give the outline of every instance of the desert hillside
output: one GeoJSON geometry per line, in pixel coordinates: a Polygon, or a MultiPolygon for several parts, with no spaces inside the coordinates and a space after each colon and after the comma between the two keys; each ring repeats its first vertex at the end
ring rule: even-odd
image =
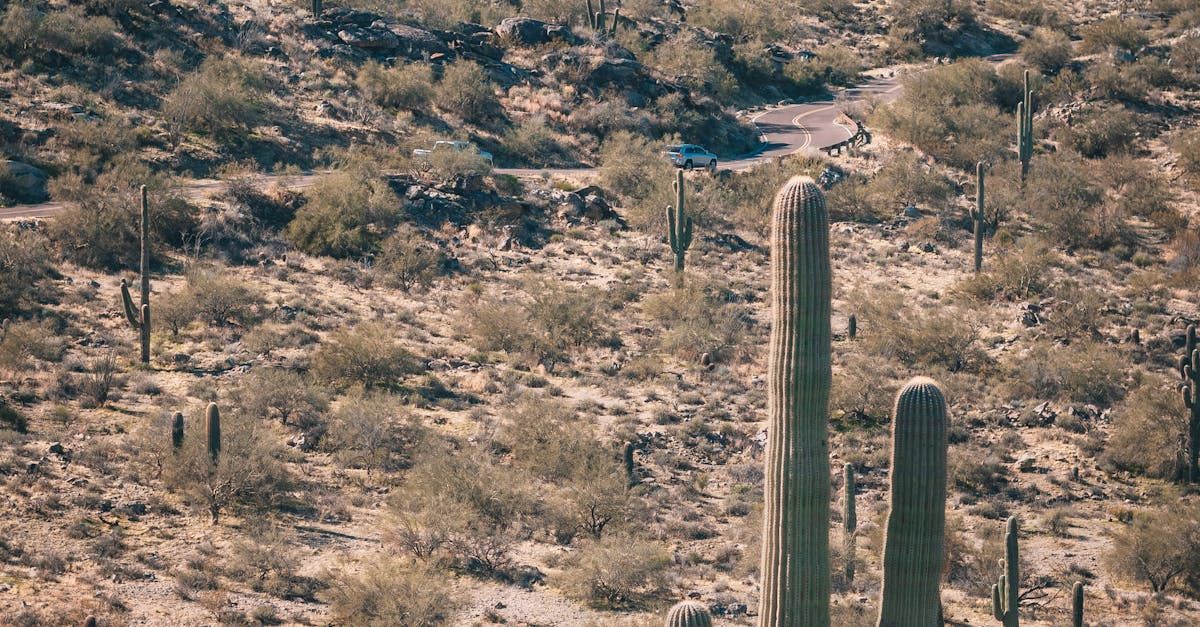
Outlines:
{"type": "Polygon", "coordinates": [[[1200,274],[1200,8],[1191,0],[814,0],[326,0],[5,0],[0,13],[0,531],[0,625],[94,625],[601,626],[830,624],[1185,626],[1200,624],[1200,274]],[[678,170],[665,153],[678,144],[702,146],[715,163],[681,155],[678,170]]]}

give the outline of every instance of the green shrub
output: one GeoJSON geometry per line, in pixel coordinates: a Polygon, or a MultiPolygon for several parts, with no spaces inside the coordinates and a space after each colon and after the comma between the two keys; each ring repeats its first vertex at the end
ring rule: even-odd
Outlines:
{"type": "Polygon", "coordinates": [[[1057,399],[1083,403],[1092,403],[1105,409],[1125,396],[1125,376],[1128,370],[1127,359],[1116,350],[1103,344],[1087,341],[1077,341],[1065,346],[1055,345],[1048,342],[1038,342],[1025,352],[1011,354],[1003,364],[1009,383],[1010,392],[1018,398],[1057,399]]]}
{"type": "Polygon", "coordinates": [[[887,13],[891,19],[889,35],[894,39],[902,42],[901,49],[907,44],[911,46],[920,46],[924,51],[938,50],[948,47],[952,48],[957,45],[962,31],[974,25],[976,18],[971,3],[960,0],[898,0],[888,6],[887,13]]]}
{"type": "Polygon", "coordinates": [[[56,276],[49,244],[46,238],[35,232],[21,231],[0,227],[0,320],[26,312],[32,312],[56,298],[59,289],[52,281],[56,276]]]}
{"type": "Polygon", "coordinates": [[[663,155],[664,148],[640,136],[624,131],[620,131],[606,139],[601,148],[600,178],[603,185],[620,196],[628,209],[626,217],[634,226],[650,230],[664,224],[663,207],[673,201],[671,166],[663,155]]]}
{"type": "Polygon", "coordinates": [[[433,81],[432,66],[422,63],[397,64],[389,68],[374,61],[369,61],[359,69],[356,79],[356,84],[361,92],[370,100],[381,106],[417,111],[427,110],[433,95],[433,81]]]}
{"type": "Polygon", "coordinates": [[[1137,116],[1120,105],[1110,107],[1085,109],[1069,126],[1060,127],[1054,138],[1088,158],[1097,158],[1121,152],[1127,152],[1133,149],[1138,136],[1139,124],[1137,116]]]}
{"type": "Polygon", "coordinates": [[[62,360],[67,348],[66,340],[50,321],[35,321],[9,320],[6,328],[0,330],[0,370],[15,373],[25,372],[33,366],[32,360],[37,360],[54,363],[62,360]]]}
{"type": "Polygon", "coordinates": [[[358,385],[365,387],[394,387],[399,385],[404,377],[419,372],[421,364],[410,352],[395,341],[393,327],[380,322],[365,322],[351,329],[336,331],[321,345],[313,356],[312,373],[317,380],[331,384],[340,389],[358,385]]]}
{"type": "Polygon", "coordinates": [[[1014,248],[999,250],[988,256],[984,271],[965,279],[959,289],[976,298],[987,300],[1002,298],[1014,301],[1023,300],[1044,292],[1048,288],[1049,273],[1056,261],[1056,253],[1043,241],[1035,237],[1022,238],[1014,248]]]}
{"type": "Polygon", "coordinates": [[[384,234],[398,222],[400,201],[384,179],[376,164],[361,156],[352,156],[333,172],[318,179],[306,193],[308,200],[285,230],[285,236],[299,249],[312,255],[325,255],[341,258],[353,258],[371,255],[376,252],[384,234]]]}
{"type": "Polygon", "coordinates": [[[262,125],[270,111],[269,86],[265,72],[254,62],[227,56],[213,56],[206,59],[195,72],[184,77],[163,100],[161,112],[174,133],[207,133],[222,139],[229,138],[235,133],[262,125]]]}
{"type": "Polygon", "coordinates": [[[240,381],[231,396],[231,403],[247,415],[278,422],[283,425],[290,425],[306,431],[320,429],[324,422],[324,414],[328,410],[329,400],[326,392],[297,373],[287,370],[275,368],[260,368],[252,371],[240,381]]]}
{"type": "Polygon", "coordinates": [[[1112,430],[1102,458],[1119,469],[1133,471],[1155,478],[1173,480],[1187,469],[1186,452],[1179,439],[1187,433],[1188,411],[1181,401],[1175,381],[1157,377],[1148,378],[1114,409],[1112,430]]]}
{"type": "Polygon", "coordinates": [[[1065,19],[1061,11],[1057,6],[1045,3],[1038,0],[988,0],[987,7],[992,14],[1012,19],[1025,24],[1053,28],[1059,27],[1064,23],[1065,19]]]}
{"type": "Polygon", "coordinates": [[[938,366],[952,371],[977,369],[987,362],[987,356],[977,344],[982,322],[946,306],[929,309],[916,307],[897,292],[888,293],[878,289],[853,293],[850,298],[858,319],[860,336],[868,353],[894,359],[908,366],[938,366]]]}
{"type": "Polygon", "coordinates": [[[1073,54],[1073,48],[1069,36],[1059,31],[1046,28],[1037,28],[1032,35],[1021,44],[1019,53],[1025,63],[1047,74],[1056,74],[1071,61],[1073,54]]]}
{"type": "Polygon", "coordinates": [[[112,57],[119,48],[119,41],[115,35],[120,29],[114,21],[104,16],[88,16],[82,6],[70,6],[65,9],[51,9],[31,0],[20,0],[9,3],[0,21],[0,46],[17,58],[36,58],[47,60],[46,52],[51,51],[71,55],[89,55],[100,58],[112,57]]]}
{"type": "Polygon", "coordinates": [[[1140,19],[1121,16],[1114,16],[1092,22],[1081,27],[1080,31],[1083,39],[1082,48],[1085,52],[1101,52],[1113,49],[1119,49],[1134,53],[1138,52],[1149,43],[1149,25],[1140,19]]]}
{"type": "Polygon", "coordinates": [[[570,559],[563,577],[563,585],[572,597],[603,609],[619,609],[636,607],[648,597],[661,592],[666,584],[667,569],[671,562],[670,557],[660,544],[635,538],[610,535],[599,540],[585,543],[570,559]]]}
{"type": "Polygon", "coordinates": [[[383,556],[372,561],[360,573],[341,572],[336,575],[330,588],[322,596],[330,605],[331,611],[337,622],[364,627],[387,627],[397,625],[416,627],[434,627],[451,623],[459,607],[463,606],[463,597],[448,576],[438,568],[425,564],[411,564],[405,560],[383,556]]]}
{"type": "Polygon", "coordinates": [[[410,415],[400,413],[401,400],[384,394],[365,393],[357,389],[339,401],[333,413],[328,432],[321,441],[323,448],[330,451],[340,463],[348,467],[363,468],[369,475],[375,470],[392,471],[409,466],[413,450],[424,436],[420,424],[410,415]]]}
{"type": "Polygon", "coordinates": [[[653,49],[645,63],[662,75],[677,80],[695,94],[709,94],[725,105],[729,103],[737,96],[737,80],[718,58],[713,50],[687,31],[681,31],[653,49]]]}
{"type": "Polygon", "coordinates": [[[716,360],[728,356],[740,348],[751,324],[751,314],[744,308],[728,303],[729,295],[714,285],[705,285],[695,279],[668,291],[646,295],[642,305],[645,313],[661,331],[658,337],[659,344],[665,350],[689,361],[694,361],[706,352],[716,360]]]}
{"type": "Polygon", "coordinates": [[[459,59],[446,66],[435,90],[434,104],[439,108],[457,115],[467,122],[482,124],[500,110],[499,101],[495,94],[495,87],[480,65],[472,61],[459,59]]]}
{"type": "Polygon", "coordinates": [[[220,327],[232,324],[242,327],[250,326],[260,318],[265,301],[257,288],[225,271],[197,269],[188,272],[186,289],[178,297],[190,303],[196,319],[204,323],[220,327]]]}
{"type": "Polygon", "coordinates": [[[448,259],[436,244],[428,240],[416,229],[407,225],[402,226],[382,242],[380,253],[375,260],[374,271],[384,285],[408,291],[417,286],[430,286],[436,278],[443,274],[448,259]]]}
{"type": "Polygon", "coordinates": [[[1177,155],[1177,164],[1179,168],[1190,174],[1200,174],[1200,129],[1190,129],[1179,133],[1172,143],[1172,147],[1177,155]]]}
{"type": "Polygon", "coordinates": [[[542,280],[525,283],[523,291],[526,296],[520,300],[485,299],[471,308],[468,325],[476,349],[482,351],[504,351],[552,368],[555,363],[567,361],[570,354],[579,350],[619,343],[605,321],[604,296],[595,288],[587,287],[577,288],[559,282],[542,280]]]}
{"type": "Polygon", "coordinates": [[[1105,201],[1104,191],[1094,178],[1094,165],[1067,151],[1052,154],[1035,156],[1024,200],[1031,215],[1047,236],[1067,247],[1085,247],[1106,248],[1125,238],[1129,232],[1123,216],[1116,214],[1114,205],[1105,201]]]}
{"type": "Polygon", "coordinates": [[[1148,583],[1152,592],[1159,594],[1177,587],[1193,595],[1196,591],[1196,584],[1200,579],[1200,567],[1194,557],[1200,550],[1200,507],[1174,496],[1166,506],[1142,510],[1135,513],[1131,524],[1117,529],[1112,538],[1110,550],[1104,559],[1111,572],[1120,573],[1125,577],[1148,583]]]}

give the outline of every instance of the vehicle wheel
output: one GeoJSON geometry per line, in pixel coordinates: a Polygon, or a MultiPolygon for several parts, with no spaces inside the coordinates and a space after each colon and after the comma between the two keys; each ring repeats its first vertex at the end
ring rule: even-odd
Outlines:
{"type": "Polygon", "coordinates": [[[692,170],[694,166],[692,161],[691,160],[687,160],[683,165],[683,169],[688,170],[692,170]]]}
{"type": "Polygon", "coordinates": [[[709,161],[708,168],[707,168],[710,174],[714,174],[717,172],[718,164],[717,160],[714,159],[709,161]]]}

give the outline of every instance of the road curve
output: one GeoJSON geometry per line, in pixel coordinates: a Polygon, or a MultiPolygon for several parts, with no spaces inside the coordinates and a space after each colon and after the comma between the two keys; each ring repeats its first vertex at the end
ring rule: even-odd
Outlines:
{"type": "MultiPolygon", "coordinates": [[[[855,134],[854,124],[843,116],[838,100],[853,102],[875,97],[887,103],[899,96],[900,85],[898,76],[872,78],[856,87],[840,91],[831,98],[776,107],[756,114],[751,118],[760,133],[762,144],[751,154],[719,160],[721,169],[746,170],[764,161],[810,150],[814,151],[839,144],[855,134]]],[[[51,217],[67,207],[63,201],[0,207],[0,221],[51,217]]],[[[224,189],[225,185],[221,180],[206,179],[184,182],[182,191],[184,196],[193,200],[200,200],[224,189]]],[[[258,175],[261,187],[276,182],[290,189],[302,189],[311,185],[320,173],[308,173],[295,175],[258,175]]],[[[562,176],[583,175],[593,170],[588,168],[547,169],[495,168],[496,173],[518,176],[535,176],[545,173],[562,176]]]]}

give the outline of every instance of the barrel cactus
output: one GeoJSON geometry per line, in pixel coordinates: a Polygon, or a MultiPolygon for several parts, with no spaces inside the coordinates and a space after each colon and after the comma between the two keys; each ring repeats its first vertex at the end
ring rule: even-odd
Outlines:
{"type": "Polygon", "coordinates": [[[1006,557],[1000,560],[1000,566],[1006,572],[999,576],[997,583],[992,586],[992,596],[993,614],[995,619],[1001,621],[1004,627],[1019,627],[1020,581],[1018,536],[1020,531],[1016,516],[1009,516],[1007,523],[1007,530],[1005,538],[1006,552],[1006,557]]]}
{"type": "Polygon", "coordinates": [[[830,566],[828,522],[830,517],[830,466],[828,446],[827,417],[831,378],[831,268],[829,250],[829,222],[823,193],[809,177],[793,177],[775,197],[771,229],[771,332],[768,361],[768,440],[765,463],[765,498],[763,544],[761,568],[762,590],[758,624],[762,627],[823,627],[829,625],[830,566]]]}
{"type": "Polygon", "coordinates": [[[880,627],[930,627],[940,624],[940,586],[944,549],[948,432],[945,399],[937,383],[930,378],[918,377],[909,381],[897,394],[893,413],[890,506],[884,543],[882,598],[879,622],[880,627]]]}
{"type": "Polygon", "coordinates": [[[665,627],[712,627],[712,619],[708,609],[701,603],[694,601],[682,601],[671,608],[666,618],[665,627]]]}

